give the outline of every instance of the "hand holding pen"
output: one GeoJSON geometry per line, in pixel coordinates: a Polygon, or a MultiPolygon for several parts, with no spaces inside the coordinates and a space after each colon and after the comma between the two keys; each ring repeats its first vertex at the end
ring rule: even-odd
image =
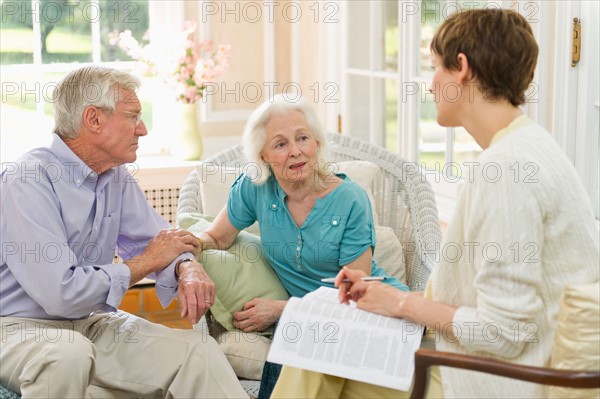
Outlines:
{"type": "Polygon", "coordinates": [[[350,269],[346,267],[343,267],[335,278],[334,281],[334,285],[339,288],[338,295],[340,302],[348,304],[349,300],[358,301],[361,290],[352,289],[353,287],[367,284],[367,281],[380,280],[385,279],[385,277],[368,276],[364,271],[355,269],[350,269]]]}

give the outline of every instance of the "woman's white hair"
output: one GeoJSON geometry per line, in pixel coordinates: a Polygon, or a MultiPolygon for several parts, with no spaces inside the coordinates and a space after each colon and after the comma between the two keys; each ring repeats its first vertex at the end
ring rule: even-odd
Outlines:
{"type": "Polygon", "coordinates": [[[85,107],[93,106],[115,112],[116,104],[119,99],[119,88],[130,90],[137,92],[141,83],[139,79],[129,73],[111,68],[93,65],[77,69],[69,73],[59,82],[52,95],[55,123],[54,132],[62,138],[74,138],[78,136],[85,107]]]}
{"type": "Polygon", "coordinates": [[[317,166],[319,174],[330,174],[327,169],[328,155],[328,150],[326,134],[319,121],[313,109],[305,99],[301,98],[297,101],[292,102],[284,95],[278,94],[263,103],[251,114],[245,127],[242,138],[242,143],[245,155],[247,159],[253,167],[247,167],[246,170],[254,183],[259,185],[265,183],[272,173],[271,169],[267,163],[263,161],[261,154],[266,143],[266,126],[273,114],[283,114],[295,111],[301,112],[305,117],[307,124],[319,145],[317,166]]]}

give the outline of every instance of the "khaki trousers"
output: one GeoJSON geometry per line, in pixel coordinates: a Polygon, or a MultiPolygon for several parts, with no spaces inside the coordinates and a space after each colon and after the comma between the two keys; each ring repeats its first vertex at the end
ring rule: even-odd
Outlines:
{"type": "MultiPolygon", "coordinates": [[[[406,392],[324,374],[296,368],[284,366],[270,399],[295,398],[312,399],[316,398],[323,399],[339,398],[350,399],[362,399],[381,398],[408,399],[413,388],[406,392]]],[[[428,389],[426,395],[426,399],[444,399],[439,369],[436,367],[432,367],[428,389]]]]}
{"type": "Polygon", "coordinates": [[[215,341],[207,335],[191,330],[178,330],[152,323],[124,312],[96,314],[87,319],[72,321],[31,319],[7,317],[0,318],[0,382],[5,386],[21,394],[23,398],[104,398],[110,397],[215,398],[248,398],[227,360],[215,341]]]}

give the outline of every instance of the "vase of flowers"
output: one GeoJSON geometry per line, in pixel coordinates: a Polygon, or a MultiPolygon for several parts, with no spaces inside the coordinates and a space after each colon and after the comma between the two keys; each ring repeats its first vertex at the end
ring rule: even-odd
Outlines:
{"type": "Polygon", "coordinates": [[[171,40],[164,40],[169,46],[155,46],[151,44],[141,45],[132,35],[130,31],[111,33],[111,43],[120,47],[130,56],[134,59],[140,61],[139,72],[146,76],[154,76],[160,78],[173,91],[176,102],[176,111],[173,120],[173,140],[170,141],[171,154],[181,159],[194,160],[201,158],[203,148],[197,116],[197,102],[202,98],[208,84],[215,82],[217,78],[225,73],[228,67],[230,45],[221,45],[215,50],[211,41],[205,41],[198,43],[194,40],[196,25],[186,21],[183,31],[171,40]]]}

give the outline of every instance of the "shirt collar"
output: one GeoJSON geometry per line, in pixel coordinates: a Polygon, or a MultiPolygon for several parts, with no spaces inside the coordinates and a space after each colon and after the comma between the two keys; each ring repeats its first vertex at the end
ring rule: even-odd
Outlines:
{"type": "MultiPolygon", "coordinates": [[[[281,203],[284,203],[287,195],[281,187],[277,181],[277,179],[272,175],[268,178],[272,180],[275,187],[276,197],[281,203]]],[[[343,180],[342,185],[345,181],[350,180],[345,173],[339,172],[335,174],[343,180]]]]}
{"type": "Polygon", "coordinates": [[[271,174],[272,175],[268,178],[272,180],[275,187],[276,197],[282,204],[284,202],[287,195],[281,187],[276,178],[271,174]]]}
{"type": "Polygon", "coordinates": [[[503,128],[496,132],[491,141],[490,146],[493,145],[500,140],[517,129],[530,123],[532,123],[532,121],[527,115],[523,114],[522,115],[513,120],[509,125],[503,128]]]}
{"type": "MultiPolygon", "coordinates": [[[[95,185],[98,180],[98,175],[70,149],[58,135],[54,134],[50,144],[49,149],[64,166],[70,177],[70,181],[78,188],[86,181],[91,182],[95,185]]],[[[114,172],[114,167],[105,173],[109,178],[114,172]]]]}

